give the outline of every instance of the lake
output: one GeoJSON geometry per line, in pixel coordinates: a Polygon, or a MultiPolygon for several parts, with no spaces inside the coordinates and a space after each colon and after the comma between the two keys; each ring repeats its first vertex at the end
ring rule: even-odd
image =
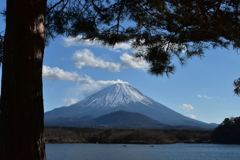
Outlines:
{"type": "Polygon", "coordinates": [[[179,143],[175,144],[151,145],[129,144],[89,144],[79,143],[77,144],[46,144],[46,148],[47,160],[235,160],[240,159],[240,145],[231,145],[209,144],[187,144],[179,143]]]}

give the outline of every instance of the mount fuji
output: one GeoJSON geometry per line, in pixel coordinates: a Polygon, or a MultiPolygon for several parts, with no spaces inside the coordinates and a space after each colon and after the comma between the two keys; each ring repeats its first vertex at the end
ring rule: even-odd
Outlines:
{"type": "MultiPolygon", "coordinates": [[[[124,111],[125,115],[134,115],[128,113],[138,113],[138,118],[142,117],[143,119],[147,117],[154,121],[159,122],[159,126],[164,126],[161,124],[165,124],[167,126],[184,126],[206,128],[214,128],[215,126],[196,120],[187,117],[182,115],[159,103],[150,98],[131,85],[127,83],[117,83],[106,88],[94,94],[79,102],[74,104],[67,107],[62,107],[54,109],[45,113],[45,126],[51,126],[65,124],[65,126],[69,125],[80,126],[87,126],[88,122],[90,124],[97,119],[102,116],[110,118],[106,115],[111,115],[111,118],[114,112],[124,111]]],[[[131,117],[125,116],[125,121],[131,117]]]]}

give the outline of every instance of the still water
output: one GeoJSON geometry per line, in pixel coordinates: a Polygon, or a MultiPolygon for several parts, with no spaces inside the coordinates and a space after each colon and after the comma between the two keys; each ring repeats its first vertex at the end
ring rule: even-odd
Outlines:
{"type": "Polygon", "coordinates": [[[153,145],[118,144],[83,144],[46,144],[46,148],[47,160],[240,160],[240,145],[229,145],[207,144],[181,144],[153,145]]]}

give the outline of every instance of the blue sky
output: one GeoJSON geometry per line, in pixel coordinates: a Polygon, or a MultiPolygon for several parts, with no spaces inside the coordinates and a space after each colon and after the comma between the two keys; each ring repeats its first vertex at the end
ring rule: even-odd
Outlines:
{"type": "Polygon", "coordinates": [[[233,92],[233,81],[239,77],[240,57],[236,51],[223,49],[207,50],[204,58],[200,59],[196,57],[189,60],[187,65],[183,67],[176,62],[178,65],[177,71],[168,78],[167,76],[159,77],[150,75],[146,72],[148,65],[145,61],[138,62],[132,60],[135,51],[131,49],[129,43],[123,44],[119,44],[113,48],[111,47],[104,47],[100,44],[96,42],[91,43],[88,41],[84,41],[77,39],[63,37],[59,37],[50,43],[46,48],[45,53],[43,76],[44,82],[44,97],[45,111],[58,107],[64,106],[83,99],[101,89],[119,81],[128,82],[153,99],[182,114],[209,123],[221,123],[225,117],[240,116],[239,104],[240,100],[233,92]]]}
{"type": "MultiPolygon", "coordinates": [[[[159,77],[150,75],[146,72],[148,65],[145,61],[134,61],[133,57],[135,50],[131,50],[130,43],[118,44],[114,47],[105,47],[97,42],[90,43],[89,41],[83,41],[76,39],[59,36],[55,40],[51,41],[50,45],[45,48],[45,52],[43,70],[43,84],[45,112],[60,107],[69,105],[82,99],[112,84],[123,81],[131,84],[145,94],[155,100],[177,112],[208,123],[221,123],[227,117],[235,116],[240,116],[240,98],[233,94],[233,81],[240,77],[240,55],[235,51],[231,49],[228,50],[224,49],[207,50],[204,58],[200,59],[196,57],[188,61],[187,65],[183,67],[176,61],[178,66],[176,72],[168,78],[167,76],[159,77]]],[[[0,31],[4,30],[4,22],[1,16],[0,27],[0,31]]],[[[0,10],[4,6],[3,2],[0,2],[0,10]]]]}

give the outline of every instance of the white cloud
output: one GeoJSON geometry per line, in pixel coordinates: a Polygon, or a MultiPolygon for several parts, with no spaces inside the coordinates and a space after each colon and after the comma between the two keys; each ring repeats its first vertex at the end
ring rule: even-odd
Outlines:
{"type": "Polygon", "coordinates": [[[196,119],[196,116],[194,115],[188,115],[189,118],[196,119]]]}
{"type": "MultiPolygon", "coordinates": [[[[118,52],[122,52],[118,49],[125,50],[130,50],[134,53],[138,53],[139,52],[143,53],[146,51],[146,47],[144,46],[143,46],[136,48],[132,48],[132,44],[135,40],[133,39],[123,43],[117,43],[113,46],[103,45],[100,41],[96,40],[91,40],[93,41],[86,39],[82,39],[82,36],[79,36],[75,37],[64,37],[63,40],[63,45],[66,47],[74,46],[91,47],[106,48],[112,51],[118,52]]],[[[172,50],[182,50],[183,53],[186,49],[186,46],[184,45],[180,45],[173,43],[168,43],[166,40],[165,44],[162,44],[164,49],[167,50],[167,49],[172,50]]],[[[142,43],[145,41],[143,40],[141,41],[143,41],[142,43]]]]}
{"type": "Polygon", "coordinates": [[[167,50],[181,50],[183,52],[187,50],[185,49],[187,49],[185,45],[181,45],[174,43],[170,43],[166,41],[164,48],[165,50],[169,49],[167,50]]]}
{"type": "Polygon", "coordinates": [[[90,84],[84,84],[77,88],[77,93],[80,97],[84,98],[97,92],[111,85],[118,83],[129,83],[118,79],[119,80],[113,81],[104,81],[98,80],[100,81],[95,81],[94,83],[90,84]]]}
{"type": "MultiPolygon", "coordinates": [[[[120,83],[129,83],[118,79],[119,80],[113,81],[114,80],[102,81],[103,80],[96,81],[92,80],[91,77],[88,76],[82,77],[75,72],[68,72],[61,69],[57,67],[51,67],[43,65],[43,79],[48,80],[67,80],[71,81],[76,82],[79,87],[74,86],[73,91],[75,93],[82,98],[84,98],[96,92],[113,84],[120,83]]],[[[78,100],[79,99],[70,98],[68,99],[66,98],[62,100],[65,104],[66,105],[70,105],[77,102],[78,100]]]]}
{"type": "Polygon", "coordinates": [[[82,36],[78,36],[76,37],[67,37],[63,38],[63,44],[65,47],[76,46],[84,46],[82,47],[86,46],[87,48],[87,46],[98,47],[103,47],[101,43],[97,41],[93,41],[87,40],[82,39],[82,36]]]}
{"type": "Polygon", "coordinates": [[[76,37],[69,37],[63,38],[63,43],[65,47],[75,46],[90,47],[96,47],[101,48],[105,47],[109,49],[110,50],[117,51],[118,53],[118,49],[127,50],[131,49],[131,42],[127,43],[117,43],[113,46],[106,46],[102,45],[102,43],[96,40],[91,41],[89,40],[82,39],[82,36],[78,36],[76,37]]]}
{"type": "Polygon", "coordinates": [[[210,99],[214,99],[211,97],[209,97],[205,95],[197,95],[198,97],[203,98],[210,99]]]}
{"type": "Polygon", "coordinates": [[[116,43],[113,48],[114,49],[119,49],[128,50],[132,48],[131,45],[131,43],[116,43]]]}
{"type": "Polygon", "coordinates": [[[123,66],[137,69],[141,69],[146,70],[149,66],[147,62],[142,59],[138,58],[137,58],[126,53],[125,53],[119,58],[122,60],[122,64],[123,66]]]}
{"type": "Polygon", "coordinates": [[[43,65],[43,74],[42,72],[43,79],[48,80],[68,80],[73,81],[78,83],[89,84],[93,83],[93,80],[89,77],[88,76],[82,77],[75,72],[71,72],[65,71],[57,67],[51,67],[43,65]]]}
{"type": "Polygon", "coordinates": [[[63,101],[66,106],[67,106],[77,103],[79,100],[75,98],[64,98],[63,101]]]}
{"type": "Polygon", "coordinates": [[[120,64],[112,62],[107,62],[100,58],[95,56],[90,50],[86,49],[83,50],[79,51],[78,51],[73,55],[72,59],[74,62],[76,66],[76,67],[81,68],[84,66],[86,66],[94,68],[100,68],[108,70],[114,72],[119,72],[120,70],[120,64]]]}
{"type": "MultiPolygon", "coordinates": [[[[149,66],[149,65],[146,61],[141,58],[137,58],[126,53],[123,53],[121,57],[119,58],[122,60],[122,64],[112,62],[108,62],[104,60],[101,58],[95,56],[90,50],[86,49],[78,51],[73,55],[72,59],[75,63],[75,65],[79,68],[83,68],[81,67],[86,66],[94,68],[99,68],[106,69],[113,72],[119,72],[121,67],[125,67],[139,69],[145,70],[150,67],[149,66]]],[[[102,48],[104,47],[112,51],[117,52],[123,52],[120,50],[130,50],[134,53],[138,53],[137,52],[138,49],[133,50],[131,46],[132,42],[133,41],[131,41],[124,43],[117,43],[113,46],[104,46],[99,42],[95,40],[95,41],[86,40],[80,39],[83,37],[78,35],[75,39],[74,37],[63,38],[65,47],[74,46],[93,47],[97,47],[102,48]]]]}
{"type": "Polygon", "coordinates": [[[180,106],[183,110],[188,111],[195,109],[194,108],[192,105],[188,104],[184,104],[180,106]]]}

